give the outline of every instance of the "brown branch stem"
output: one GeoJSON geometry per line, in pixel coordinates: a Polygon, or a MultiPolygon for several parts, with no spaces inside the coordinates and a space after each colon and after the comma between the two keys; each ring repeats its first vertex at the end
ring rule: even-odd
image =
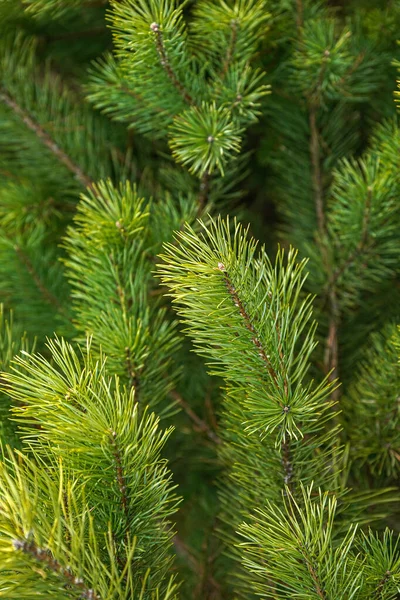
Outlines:
{"type": "MultiPolygon", "coordinates": [[[[326,234],[326,227],[324,207],[324,198],[321,165],[319,133],[317,123],[317,106],[315,102],[311,101],[309,108],[310,140],[310,150],[315,207],[317,219],[318,235],[318,241],[323,261],[328,278],[329,284],[329,297],[330,311],[328,333],[325,344],[324,367],[325,373],[329,373],[329,382],[337,379],[339,373],[338,368],[338,330],[340,318],[340,313],[336,289],[334,284],[331,285],[332,277],[332,270],[324,238],[326,234]]],[[[337,388],[331,393],[331,397],[335,402],[339,396],[339,389],[337,388]]]]}
{"type": "Polygon", "coordinates": [[[212,430],[206,422],[197,415],[186,401],[182,397],[176,390],[172,390],[171,395],[178,403],[182,408],[187,415],[201,432],[204,432],[210,440],[217,444],[221,444],[222,442],[221,438],[212,430]]]}
{"type": "Polygon", "coordinates": [[[286,440],[281,443],[281,460],[283,468],[284,474],[284,483],[288,488],[291,493],[293,493],[293,465],[291,459],[290,447],[290,443],[286,440]]]}
{"type": "Polygon", "coordinates": [[[296,19],[296,25],[299,32],[302,28],[304,23],[304,13],[302,0],[296,0],[296,6],[297,10],[296,19]]]}
{"type": "Polygon", "coordinates": [[[264,363],[276,387],[278,386],[277,378],[277,374],[271,363],[261,342],[258,334],[238,294],[236,289],[231,280],[226,270],[225,266],[221,263],[218,263],[218,268],[223,274],[226,287],[232,299],[233,303],[238,309],[240,314],[243,319],[246,328],[252,335],[252,341],[256,347],[259,355],[264,363]]]}
{"type": "MultiPolygon", "coordinates": [[[[234,285],[230,278],[224,265],[219,262],[218,267],[223,274],[225,284],[234,304],[238,309],[246,327],[252,335],[252,341],[258,350],[258,353],[264,363],[267,370],[273,381],[274,385],[278,388],[278,381],[277,374],[271,363],[263,346],[259,336],[240,298],[234,285]]],[[[293,465],[291,461],[290,452],[290,443],[286,439],[281,445],[281,458],[284,474],[284,482],[292,492],[293,465]]],[[[280,330],[277,326],[278,344],[280,350],[280,330]]],[[[285,378],[284,389],[286,395],[288,391],[287,382],[285,378]]],[[[285,412],[289,411],[290,407],[285,405],[281,408],[285,412]]],[[[281,359],[282,357],[281,352],[279,351],[281,359]]]]}
{"type": "Polygon", "coordinates": [[[115,463],[116,473],[118,485],[120,493],[121,504],[128,525],[129,519],[129,509],[127,491],[126,478],[125,478],[120,450],[117,441],[117,433],[113,430],[110,434],[110,442],[112,447],[112,451],[115,463]]]}
{"type": "Polygon", "coordinates": [[[326,594],[318,577],[317,571],[307,556],[303,553],[304,559],[315,586],[315,591],[316,589],[317,594],[322,600],[326,600],[327,598],[326,594]]]}
{"type": "Polygon", "coordinates": [[[126,368],[129,378],[129,383],[130,387],[134,389],[135,393],[135,402],[139,403],[139,380],[135,371],[132,359],[131,351],[128,345],[125,349],[126,357],[126,368]]]}
{"type": "Polygon", "coordinates": [[[391,571],[388,570],[380,581],[376,590],[375,594],[375,598],[379,599],[380,598],[382,597],[382,593],[384,589],[392,574],[391,571]]]}
{"type": "Polygon", "coordinates": [[[181,82],[172,68],[168,58],[163,38],[163,35],[159,25],[157,23],[153,23],[149,26],[155,35],[155,41],[156,47],[160,60],[160,62],[166,73],[168,77],[174,86],[178,91],[184,100],[190,105],[195,104],[193,98],[185,88],[181,82]]]}
{"type": "Polygon", "coordinates": [[[0,92],[0,101],[7,105],[40,140],[68,170],[72,173],[82,186],[92,189],[93,187],[93,180],[85,174],[79,166],[75,164],[71,158],[62,150],[41,125],[34,120],[6,91],[2,90],[0,92]]]}
{"type": "Polygon", "coordinates": [[[198,213],[202,212],[207,202],[210,189],[210,172],[205,172],[202,177],[200,183],[200,191],[198,197],[198,213]]]}
{"type": "Polygon", "coordinates": [[[315,207],[317,218],[317,223],[320,234],[325,231],[325,218],[323,202],[323,190],[320,157],[320,153],[319,134],[316,119],[317,110],[315,104],[311,104],[309,112],[310,136],[310,151],[312,170],[312,179],[313,183],[315,207]]]}
{"type": "Polygon", "coordinates": [[[234,55],[237,39],[238,27],[238,23],[236,19],[231,19],[231,36],[225,59],[223,65],[221,74],[221,78],[225,77],[228,71],[234,55]]]}
{"type": "Polygon", "coordinates": [[[15,539],[13,543],[15,550],[20,551],[33,558],[38,562],[45,566],[49,570],[64,579],[65,583],[78,591],[82,599],[89,600],[101,600],[99,595],[85,584],[82,578],[74,576],[69,567],[62,566],[52,555],[49,550],[43,549],[39,547],[32,541],[15,539]]]}

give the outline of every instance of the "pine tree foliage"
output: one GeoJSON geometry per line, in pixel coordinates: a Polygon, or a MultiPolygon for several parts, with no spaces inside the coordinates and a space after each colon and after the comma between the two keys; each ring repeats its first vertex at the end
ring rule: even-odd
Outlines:
{"type": "Polygon", "coordinates": [[[382,541],[371,532],[360,535],[355,527],[350,529],[344,539],[335,541],[335,519],[337,507],[336,499],[322,493],[314,494],[312,486],[301,489],[302,503],[298,504],[290,493],[285,497],[283,510],[268,502],[266,508],[258,511],[250,524],[241,525],[241,535],[247,540],[241,544],[244,555],[244,563],[255,576],[260,578],[260,583],[255,586],[258,594],[273,597],[282,593],[285,597],[319,599],[324,598],[351,599],[378,598],[393,599],[397,597],[400,581],[400,565],[397,548],[397,543],[390,532],[386,529],[382,541]]]}
{"type": "Polygon", "coordinates": [[[1,42],[0,72],[2,80],[0,96],[1,103],[0,128],[15,133],[14,141],[2,155],[2,167],[7,174],[2,186],[2,207],[0,213],[0,244],[4,260],[1,265],[2,285],[8,301],[33,335],[38,331],[51,335],[56,329],[64,334],[71,330],[69,325],[70,315],[64,300],[68,293],[59,259],[60,253],[56,245],[62,231],[64,211],[73,210],[74,198],[83,186],[92,186],[91,174],[110,174],[112,167],[111,152],[104,125],[88,108],[80,106],[78,101],[47,65],[44,70],[39,67],[35,55],[37,45],[34,39],[9,34],[1,42]],[[98,148],[104,148],[104,160],[95,158],[98,148]]]}
{"type": "MultiPolygon", "coordinates": [[[[248,240],[240,225],[235,224],[231,234],[229,221],[216,220],[199,235],[190,228],[177,234],[177,245],[166,245],[167,252],[162,256],[161,277],[168,287],[196,350],[210,360],[211,372],[224,378],[227,387],[224,406],[222,459],[228,473],[221,489],[222,519],[228,532],[226,539],[231,551],[237,543],[232,534],[232,523],[239,524],[252,508],[263,506],[267,500],[274,506],[280,506],[283,490],[296,499],[300,485],[314,485],[339,499],[346,491],[347,456],[340,442],[340,427],[334,424],[336,407],[331,398],[337,383],[326,378],[319,383],[312,380],[309,375],[310,357],[315,347],[315,322],[311,321],[312,311],[311,298],[303,293],[305,262],[296,263],[296,253],[291,250],[286,260],[283,251],[278,252],[275,264],[271,263],[263,247],[257,252],[255,240],[248,240]]],[[[342,587],[343,597],[350,593],[351,580],[346,563],[341,566],[336,562],[342,556],[343,547],[332,561],[331,588],[327,593],[335,597],[334,579],[342,568],[344,582],[337,581],[338,591],[342,587]]],[[[254,577],[241,573],[236,589],[261,591],[254,587],[254,577]]],[[[349,511],[347,519],[355,517],[352,496],[343,501],[349,511]]],[[[276,540],[271,539],[271,548],[276,548],[276,540]]],[[[260,552],[264,555],[265,547],[261,544],[260,552]]],[[[371,502],[372,494],[363,501],[371,502]]],[[[293,573],[293,583],[299,574],[293,573]]]]}
{"type": "Polygon", "coordinates": [[[399,60],[400,1],[367,0],[0,0],[0,447],[0,598],[170,599],[217,600],[262,598],[387,599],[400,597],[398,400],[399,396],[399,132],[394,89],[399,60]]]}
{"type": "Polygon", "coordinates": [[[146,0],[111,2],[112,9],[109,15],[114,34],[115,53],[106,55],[94,68],[88,89],[90,102],[118,120],[126,121],[142,132],[155,138],[168,138],[175,159],[189,167],[192,172],[200,176],[210,174],[219,169],[223,174],[225,165],[239,151],[243,127],[254,121],[259,113],[260,99],[268,92],[260,71],[250,66],[268,16],[264,0],[239,0],[230,6],[224,2],[199,2],[194,13],[192,28],[188,31],[183,19],[183,4],[161,0],[150,2],[146,0]]]}
{"type": "Polygon", "coordinates": [[[92,176],[102,177],[110,173],[111,165],[110,146],[106,138],[105,125],[88,107],[80,105],[78,97],[62,83],[49,66],[43,70],[37,63],[36,54],[37,50],[34,38],[25,38],[21,35],[15,37],[11,35],[2,40],[0,69],[2,84],[1,100],[8,110],[8,114],[22,121],[42,144],[41,150],[50,151],[81,186],[90,186],[92,176]],[[95,159],[98,149],[104,153],[103,161],[100,156],[95,159]]]}
{"type": "MultiPolygon", "coordinates": [[[[92,349],[99,353],[101,348],[107,355],[109,371],[119,376],[124,383],[135,389],[136,400],[142,405],[156,406],[165,398],[176,383],[178,372],[173,362],[173,356],[179,344],[175,324],[167,319],[165,309],[160,304],[160,295],[152,295],[156,290],[152,272],[154,265],[153,259],[160,247],[160,240],[168,239],[168,235],[181,222],[182,216],[170,206],[169,216],[167,205],[162,209],[147,202],[127,183],[115,189],[110,182],[101,182],[80,202],[75,220],[76,226],[69,228],[65,246],[70,257],[66,260],[67,270],[72,286],[72,295],[75,301],[76,325],[81,341],[88,335],[92,336],[92,349]]],[[[157,408],[161,412],[166,409],[165,405],[157,408]]]]}
{"type": "Polygon", "coordinates": [[[2,496],[2,518],[9,538],[4,550],[10,556],[10,565],[4,574],[0,589],[6,590],[18,570],[22,555],[33,598],[36,593],[32,578],[36,577],[40,592],[42,580],[43,594],[47,591],[46,572],[50,577],[50,585],[72,587],[72,592],[65,597],[106,598],[151,598],[160,590],[168,590],[167,572],[172,558],[170,550],[172,532],[169,520],[177,505],[166,464],[159,455],[170,431],[159,431],[157,417],[145,410],[141,416],[134,392],[121,386],[118,379],[108,377],[104,360],[97,360],[92,356],[89,342],[83,357],[79,357],[70,345],[62,340],[49,341],[53,365],[39,354],[17,359],[19,370],[5,375],[7,389],[17,404],[14,410],[26,452],[36,457],[34,462],[23,455],[15,457],[3,472],[2,485],[11,489],[2,496]],[[13,515],[12,506],[19,502],[26,506],[26,512],[13,515]]]}
{"type": "Polygon", "coordinates": [[[300,482],[316,482],[340,493],[341,481],[338,473],[341,453],[337,428],[331,422],[334,416],[329,396],[335,386],[326,380],[314,384],[308,377],[310,355],[315,347],[314,335],[315,325],[311,320],[311,298],[301,294],[305,263],[296,264],[296,254],[291,250],[286,260],[283,251],[279,251],[275,264],[271,263],[263,248],[258,252],[254,240],[247,240],[244,230],[237,224],[231,236],[229,221],[214,221],[199,237],[191,228],[177,235],[178,246],[168,245],[161,272],[164,283],[169,287],[197,351],[209,358],[212,373],[223,377],[227,385],[224,412],[224,442],[221,454],[229,474],[221,490],[225,524],[231,529],[232,523],[239,523],[251,507],[262,505],[268,497],[278,502],[285,485],[292,489],[300,482]],[[254,487],[255,473],[258,481],[254,487]]]}
{"type": "Polygon", "coordinates": [[[400,332],[398,326],[392,325],[385,328],[382,333],[372,335],[371,346],[365,354],[364,360],[359,369],[359,374],[343,400],[345,411],[347,433],[350,439],[354,454],[354,458],[359,464],[368,469],[374,478],[382,476],[383,480],[396,478],[399,467],[399,443],[398,434],[399,430],[398,421],[399,401],[398,397],[400,370],[400,332]],[[357,423],[357,427],[353,428],[353,423],[357,423]]]}

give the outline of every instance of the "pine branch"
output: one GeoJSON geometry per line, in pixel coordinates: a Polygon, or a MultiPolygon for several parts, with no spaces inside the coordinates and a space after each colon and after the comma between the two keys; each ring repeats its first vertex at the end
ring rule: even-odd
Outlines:
{"type": "Polygon", "coordinates": [[[372,187],[368,186],[366,203],[363,218],[361,234],[360,239],[356,247],[349,255],[342,265],[335,270],[329,283],[328,282],[329,288],[335,286],[338,280],[344,273],[362,253],[369,239],[369,232],[368,230],[371,217],[372,193],[372,187]]]}
{"type": "Polygon", "coordinates": [[[13,542],[14,549],[20,551],[34,559],[38,562],[40,566],[45,568],[57,575],[66,585],[71,587],[79,593],[81,598],[87,600],[101,600],[100,596],[93,589],[89,588],[81,578],[74,575],[69,567],[62,566],[51,554],[48,550],[42,549],[37,546],[34,541],[14,539],[13,542]]]}
{"type": "Polygon", "coordinates": [[[156,46],[160,61],[161,64],[168,76],[168,77],[174,86],[178,91],[187,104],[194,105],[195,103],[193,98],[185,88],[175,73],[170,64],[166,50],[163,39],[163,35],[160,26],[154,22],[150,25],[150,29],[155,33],[156,46]]]}
{"type": "Polygon", "coordinates": [[[72,173],[82,186],[91,189],[93,186],[93,181],[86,175],[84,173],[80,167],[72,161],[70,157],[58,146],[47,132],[23,109],[19,105],[8,93],[3,90],[0,93],[0,101],[7,105],[41,141],[68,170],[72,173]]]}
{"type": "MultiPolygon", "coordinates": [[[[100,354],[100,348],[107,354],[109,372],[118,375],[127,386],[135,390],[135,402],[144,408],[148,403],[152,406],[166,401],[169,391],[174,388],[179,374],[173,360],[173,356],[179,342],[176,332],[176,325],[167,319],[160,296],[151,293],[156,286],[152,276],[154,246],[161,243],[163,234],[152,237],[156,223],[158,207],[154,205],[154,214],[151,204],[138,196],[136,190],[127,183],[116,188],[109,182],[99,182],[92,194],[83,198],[78,208],[74,227],[69,228],[66,245],[69,257],[66,261],[68,274],[71,280],[73,290],[72,294],[77,311],[76,326],[83,340],[87,334],[93,335],[93,346],[100,354]]],[[[161,414],[168,411],[171,405],[164,405],[158,409],[161,414]]]]}
{"type": "Polygon", "coordinates": [[[324,600],[332,598],[354,598],[358,600],[368,597],[364,588],[367,578],[362,559],[356,561],[355,542],[356,528],[350,527],[340,543],[336,542],[335,520],[337,501],[318,490],[314,498],[312,486],[307,488],[301,486],[302,503],[297,503],[289,491],[284,503],[284,511],[278,508],[269,501],[264,509],[258,509],[249,522],[240,526],[240,534],[246,541],[240,545],[244,552],[244,563],[253,578],[253,590],[257,595],[269,597],[270,591],[276,591],[278,597],[295,597],[296,595],[324,600]]]}
{"type": "Polygon", "coordinates": [[[224,281],[227,289],[232,299],[233,304],[237,307],[246,327],[252,335],[251,340],[256,347],[259,355],[264,363],[265,366],[276,386],[278,385],[276,372],[272,366],[265,350],[260,340],[259,335],[251,321],[250,317],[247,313],[239,296],[229,276],[223,263],[219,262],[218,264],[218,268],[224,275],[224,281]]]}
{"type": "Polygon", "coordinates": [[[327,596],[323,588],[317,572],[306,552],[304,552],[304,560],[306,564],[312,579],[315,586],[315,590],[319,598],[323,600],[327,600],[327,596]]]}
{"type": "MultiPolygon", "coordinates": [[[[121,570],[116,572],[113,556],[104,572],[126,584],[142,589],[147,579],[150,566],[154,574],[147,584],[153,591],[164,582],[172,561],[171,548],[173,534],[170,518],[177,508],[177,499],[172,491],[174,487],[161,452],[170,432],[158,429],[158,419],[145,408],[139,412],[133,393],[120,386],[118,378],[110,379],[105,368],[105,361],[92,356],[89,342],[79,358],[72,347],[63,341],[55,340],[48,344],[54,367],[43,356],[35,355],[18,359],[19,370],[5,375],[7,391],[16,403],[14,410],[26,448],[37,460],[42,469],[49,472],[49,477],[55,475],[54,462],[60,463],[70,476],[85,484],[85,496],[88,500],[94,529],[99,532],[109,531],[116,562],[121,570]],[[133,561],[128,556],[133,550],[132,539],[140,550],[140,559],[133,561]],[[127,574],[134,567],[135,574],[127,574]]],[[[75,502],[67,504],[71,510],[83,511],[75,502]]],[[[97,571],[93,565],[93,577],[97,571]]]]}

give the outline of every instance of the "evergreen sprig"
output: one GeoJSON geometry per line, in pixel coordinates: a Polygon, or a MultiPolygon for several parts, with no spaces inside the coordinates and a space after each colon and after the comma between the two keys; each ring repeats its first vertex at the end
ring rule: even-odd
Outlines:
{"type": "MultiPolygon", "coordinates": [[[[334,416],[333,405],[329,398],[336,384],[325,379],[318,383],[313,382],[308,373],[310,356],[315,346],[315,324],[311,320],[312,310],[311,297],[302,295],[305,262],[296,263],[296,253],[291,249],[286,259],[282,249],[278,253],[275,265],[271,263],[263,248],[258,251],[256,242],[248,238],[241,225],[235,224],[231,233],[229,221],[217,219],[197,235],[190,227],[176,235],[178,247],[168,244],[160,267],[162,280],[167,285],[197,352],[210,359],[210,372],[221,376],[227,384],[223,416],[223,444],[220,454],[227,471],[221,487],[222,518],[230,551],[235,554],[232,523],[239,524],[250,507],[262,506],[267,498],[279,504],[282,490],[287,486],[294,494],[301,482],[315,482],[340,495],[344,490],[339,474],[344,458],[338,439],[339,429],[331,422],[334,416]]],[[[248,577],[244,575],[238,587],[252,588],[248,577]]]]}
{"type": "Polygon", "coordinates": [[[358,370],[357,376],[352,385],[343,399],[343,403],[345,419],[345,428],[349,437],[355,461],[370,473],[375,478],[382,476],[383,481],[396,479],[400,463],[400,441],[398,436],[399,424],[398,392],[400,384],[400,332],[397,325],[386,326],[383,332],[373,335],[370,345],[358,370]],[[357,422],[357,427],[352,426],[357,422]]]}
{"type": "Polygon", "coordinates": [[[246,541],[241,543],[244,564],[254,575],[254,590],[261,595],[297,598],[308,598],[318,600],[331,598],[360,600],[367,598],[393,599],[397,597],[400,575],[400,565],[397,550],[397,543],[389,531],[385,531],[383,541],[372,533],[357,535],[357,527],[350,527],[344,539],[338,539],[335,531],[336,499],[320,491],[313,495],[313,487],[302,488],[302,502],[298,504],[289,491],[284,500],[284,510],[280,509],[268,502],[265,508],[257,510],[250,523],[241,525],[240,532],[246,541]]]}
{"type": "MultiPolygon", "coordinates": [[[[81,341],[88,335],[92,336],[93,347],[99,354],[100,348],[107,354],[109,371],[119,376],[125,384],[135,389],[136,400],[143,407],[149,404],[153,407],[164,401],[158,409],[161,413],[167,409],[165,398],[176,383],[178,371],[173,362],[173,357],[179,344],[175,324],[169,320],[157,294],[152,294],[155,290],[155,284],[151,274],[154,264],[153,257],[163,238],[156,240],[157,222],[168,227],[172,214],[168,220],[166,207],[158,213],[157,209],[140,197],[128,182],[115,189],[110,181],[97,184],[89,194],[81,199],[75,219],[75,226],[68,229],[65,244],[69,257],[65,262],[72,287],[72,295],[76,312],[76,325],[81,341]]],[[[164,230],[164,235],[171,235],[171,231],[164,230]]]]}
{"type": "MultiPolygon", "coordinates": [[[[118,379],[111,379],[107,374],[104,361],[91,356],[90,343],[81,358],[66,341],[56,339],[48,343],[53,365],[40,355],[29,355],[25,358],[17,358],[18,370],[4,375],[7,392],[16,403],[14,412],[25,448],[37,461],[32,478],[41,493],[46,495],[49,478],[56,487],[58,502],[54,498],[44,506],[40,497],[36,500],[40,509],[46,513],[47,506],[54,504],[53,510],[65,512],[66,519],[73,518],[68,513],[70,505],[75,519],[83,513],[82,518],[89,519],[96,534],[108,539],[107,544],[97,542],[94,549],[106,567],[92,565],[91,588],[98,586],[97,577],[110,577],[109,590],[103,597],[112,598],[112,585],[122,586],[118,597],[127,598],[146,590],[144,597],[151,597],[160,585],[165,591],[168,586],[166,579],[172,558],[170,549],[173,532],[169,520],[177,505],[167,468],[160,454],[170,431],[159,431],[157,418],[144,409],[140,415],[133,388],[129,391],[120,386],[118,379]],[[70,490],[67,482],[59,481],[59,464],[74,482],[70,490]],[[90,507],[79,508],[79,493],[83,485],[90,507]]],[[[50,513],[44,520],[51,542],[62,555],[66,544],[67,554],[62,560],[63,568],[70,564],[67,553],[75,553],[75,560],[79,560],[76,550],[80,544],[66,532],[56,517],[54,522],[62,539],[51,539],[52,522],[50,513]]],[[[35,530],[35,520],[30,520],[31,506],[28,515],[19,514],[24,536],[17,538],[31,555],[28,531],[35,530]]],[[[34,546],[46,553],[48,536],[44,541],[36,540],[34,546]]],[[[14,551],[24,550],[23,546],[14,545],[14,551]]],[[[88,535],[81,531],[81,544],[88,535]]]]}
{"type": "Polygon", "coordinates": [[[254,58],[264,22],[268,18],[264,1],[239,0],[231,7],[224,3],[201,2],[194,11],[191,29],[187,29],[183,16],[183,5],[173,2],[140,0],[136,2],[113,2],[109,16],[114,34],[115,55],[108,54],[94,66],[88,89],[88,99],[98,108],[120,121],[126,121],[147,135],[157,138],[168,138],[175,159],[190,167],[191,172],[200,176],[219,170],[222,175],[232,156],[239,151],[243,126],[257,119],[261,99],[269,90],[263,82],[262,72],[250,66],[250,61],[254,58]],[[216,27],[212,16],[222,15],[223,30],[216,27]],[[204,50],[204,41],[207,36],[207,50],[204,50]],[[196,43],[202,37],[203,43],[196,43]]]}
{"type": "Polygon", "coordinates": [[[9,599],[26,598],[48,598],[50,594],[62,600],[72,599],[99,600],[115,598],[122,600],[135,599],[169,600],[176,597],[176,586],[171,579],[162,589],[153,589],[151,579],[152,573],[149,568],[142,578],[138,577],[135,560],[136,540],[127,536],[125,544],[118,556],[111,528],[104,532],[98,528],[94,511],[87,499],[82,481],[75,480],[63,467],[61,462],[55,463],[50,475],[48,470],[20,452],[8,453],[3,456],[0,466],[0,552],[2,563],[0,578],[0,593],[9,599]]]}

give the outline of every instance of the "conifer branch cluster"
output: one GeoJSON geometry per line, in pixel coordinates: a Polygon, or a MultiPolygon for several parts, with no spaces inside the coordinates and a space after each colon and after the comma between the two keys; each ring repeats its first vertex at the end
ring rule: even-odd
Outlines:
{"type": "Polygon", "coordinates": [[[302,0],[0,0],[0,599],[197,600],[308,598],[318,600],[394,600],[400,597],[399,497],[400,447],[399,422],[400,370],[399,266],[400,262],[400,132],[397,117],[400,14],[399,2],[302,0]]]}

